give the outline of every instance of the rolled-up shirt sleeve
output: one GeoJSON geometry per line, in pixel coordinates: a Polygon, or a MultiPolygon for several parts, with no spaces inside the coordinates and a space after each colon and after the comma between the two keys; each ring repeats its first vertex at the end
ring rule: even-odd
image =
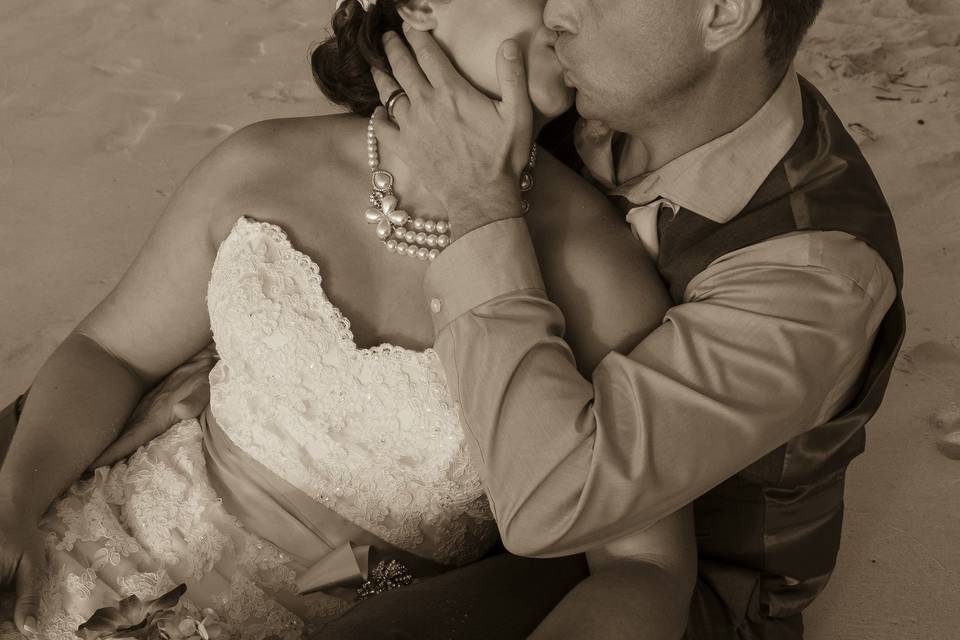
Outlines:
{"type": "Polygon", "coordinates": [[[564,316],[546,296],[527,228],[520,219],[491,223],[454,242],[431,266],[424,283],[435,321],[437,350],[459,411],[472,457],[479,468],[506,546],[517,554],[548,557],[582,551],[642,529],[684,505],[791,438],[828,420],[852,395],[880,321],[896,295],[892,274],[876,253],[860,241],[840,232],[807,232],[774,239],[717,259],[689,285],[683,303],[671,308],[662,324],[628,354],[611,353],[595,368],[591,382],[581,376],[564,338],[564,316]]]}

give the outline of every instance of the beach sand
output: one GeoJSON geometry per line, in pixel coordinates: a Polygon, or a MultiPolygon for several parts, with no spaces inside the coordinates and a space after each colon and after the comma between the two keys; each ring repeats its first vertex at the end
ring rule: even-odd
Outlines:
{"type": "MultiPolygon", "coordinates": [[[[116,283],[187,170],[228,133],[256,120],[332,112],[312,84],[306,57],[311,43],[322,38],[333,3],[298,0],[4,0],[0,5],[0,404],[23,390],[57,343],[116,283]]],[[[869,427],[868,451],[852,465],[848,482],[845,536],[837,573],[807,617],[808,637],[814,640],[943,639],[960,637],[960,459],[960,438],[948,434],[960,430],[960,136],[960,2],[956,0],[829,0],[799,59],[798,68],[826,94],[859,141],[895,211],[906,261],[906,298],[910,329],[883,408],[869,427]]]]}

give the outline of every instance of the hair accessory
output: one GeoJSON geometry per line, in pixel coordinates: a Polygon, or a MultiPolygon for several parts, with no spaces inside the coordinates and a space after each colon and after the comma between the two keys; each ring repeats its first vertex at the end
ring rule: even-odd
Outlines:
{"type": "MultiPolygon", "coordinates": [[[[372,7],[376,4],[377,0],[355,0],[358,2],[365,12],[369,12],[372,7]]],[[[337,0],[335,10],[339,10],[341,6],[351,0],[337,0]]]]}
{"type": "MultiPolygon", "coordinates": [[[[450,244],[449,221],[441,219],[428,219],[410,216],[407,212],[399,209],[399,201],[393,189],[394,183],[393,174],[379,167],[379,149],[374,125],[375,117],[371,115],[367,130],[367,142],[368,162],[371,172],[372,190],[364,216],[368,223],[376,225],[376,236],[381,240],[388,251],[422,260],[435,260],[440,252],[450,244]]],[[[536,161],[536,145],[534,144],[520,180],[520,190],[523,195],[533,189],[533,172],[536,161]]],[[[526,214],[530,206],[527,200],[521,196],[521,211],[526,214]]],[[[399,94],[395,92],[391,98],[399,94]]]]}

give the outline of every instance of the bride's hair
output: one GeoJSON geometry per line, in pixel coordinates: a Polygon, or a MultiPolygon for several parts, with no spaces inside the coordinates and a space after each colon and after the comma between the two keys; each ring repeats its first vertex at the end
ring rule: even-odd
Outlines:
{"type": "Polygon", "coordinates": [[[386,31],[394,31],[402,38],[402,20],[397,11],[397,5],[405,0],[378,0],[366,12],[357,0],[346,0],[335,12],[331,21],[333,36],[320,43],[311,53],[311,63],[314,79],[325,96],[333,102],[347,108],[353,113],[369,116],[380,103],[380,98],[372,77],[371,67],[390,73],[389,63],[383,49],[382,36],[386,31]]]}

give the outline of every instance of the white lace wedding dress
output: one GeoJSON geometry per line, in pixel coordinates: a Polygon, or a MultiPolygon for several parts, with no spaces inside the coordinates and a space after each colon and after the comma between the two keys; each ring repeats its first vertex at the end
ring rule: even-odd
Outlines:
{"type": "MultiPolygon", "coordinates": [[[[241,217],[220,247],[209,283],[208,308],[220,360],[211,373],[211,412],[231,442],[271,472],[353,524],[395,546],[446,565],[461,564],[481,556],[496,536],[478,474],[472,467],[436,354],[385,345],[363,350],[356,346],[347,321],[325,296],[317,264],[294,248],[279,227],[241,217]]],[[[77,483],[53,505],[43,521],[49,561],[41,596],[39,622],[42,638],[75,639],[74,631],[93,611],[131,594],[151,600],[183,581],[189,587],[182,601],[189,610],[211,607],[227,625],[230,638],[299,638],[307,625],[320,624],[350,607],[349,602],[321,593],[301,597],[293,583],[302,570],[284,550],[254,534],[226,509],[208,479],[199,420],[184,420],[121,463],[98,469],[92,478],[77,483]]],[[[17,637],[7,622],[0,638],[17,637]]]]}

